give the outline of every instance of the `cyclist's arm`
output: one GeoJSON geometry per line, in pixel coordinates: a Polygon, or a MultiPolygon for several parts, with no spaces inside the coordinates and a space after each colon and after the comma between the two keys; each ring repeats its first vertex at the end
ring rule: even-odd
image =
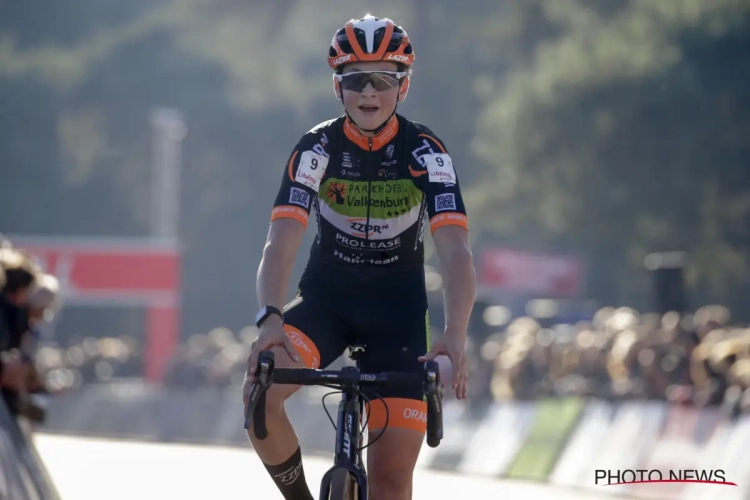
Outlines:
{"type": "Polygon", "coordinates": [[[270,305],[282,309],[286,299],[295,259],[305,231],[305,226],[298,221],[290,218],[279,218],[272,221],[257,274],[256,291],[259,307],[270,305]]]}
{"type": "Polygon", "coordinates": [[[459,185],[459,181],[450,156],[444,145],[426,128],[418,137],[413,156],[420,169],[427,169],[426,175],[417,176],[417,182],[425,194],[431,230],[440,262],[443,275],[444,301],[446,328],[465,336],[475,297],[475,277],[472,254],[468,234],[468,226],[466,212],[459,185]]]}
{"type": "Polygon", "coordinates": [[[469,321],[475,298],[475,274],[471,249],[467,231],[463,227],[455,225],[447,225],[436,229],[433,233],[433,238],[438,256],[441,264],[444,295],[446,329],[466,335],[469,321]]]}
{"type": "Polygon", "coordinates": [[[295,259],[305,231],[312,206],[317,194],[319,185],[327,166],[327,154],[319,144],[319,139],[315,134],[307,133],[298,143],[285,166],[281,184],[271,216],[271,223],[261,262],[257,274],[256,291],[259,307],[271,305],[281,309],[286,299],[295,259]]]}

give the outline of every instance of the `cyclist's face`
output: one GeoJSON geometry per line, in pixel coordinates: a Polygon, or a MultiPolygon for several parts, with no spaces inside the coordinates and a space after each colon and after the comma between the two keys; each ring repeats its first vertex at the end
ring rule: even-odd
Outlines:
{"type": "MultiPolygon", "coordinates": [[[[343,70],[342,75],[350,75],[351,80],[336,81],[337,93],[341,90],[341,95],[345,109],[359,127],[368,131],[376,128],[385,122],[393,112],[399,99],[399,94],[405,96],[409,81],[399,80],[394,76],[398,71],[397,64],[388,62],[358,62],[348,66],[343,70]],[[379,72],[377,71],[389,72],[393,74],[384,73],[381,77],[377,75],[372,75],[363,88],[359,89],[362,81],[353,75],[358,72],[379,72]],[[347,91],[347,86],[353,89],[347,91]]],[[[367,80],[367,76],[361,76],[367,80]]]]}

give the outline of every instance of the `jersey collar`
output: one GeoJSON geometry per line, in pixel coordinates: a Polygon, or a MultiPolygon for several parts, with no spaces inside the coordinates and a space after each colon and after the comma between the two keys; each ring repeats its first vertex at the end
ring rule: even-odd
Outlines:
{"type": "MultiPolygon", "coordinates": [[[[385,127],[376,135],[372,139],[372,150],[375,151],[380,149],[389,143],[397,133],[399,128],[398,117],[394,114],[389,120],[385,127]]],[[[369,137],[363,135],[355,125],[351,122],[347,115],[344,125],[344,132],[346,137],[363,149],[369,150],[369,137]]]]}

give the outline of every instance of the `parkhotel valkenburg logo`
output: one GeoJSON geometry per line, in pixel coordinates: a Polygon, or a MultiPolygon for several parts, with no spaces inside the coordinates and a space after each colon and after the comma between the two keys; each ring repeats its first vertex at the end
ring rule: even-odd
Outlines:
{"type": "Polygon", "coordinates": [[[644,469],[632,470],[596,469],[595,474],[595,485],[611,486],[635,484],[660,483],[695,483],[728,486],[737,486],[735,482],[727,481],[725,471],[721,469],[684,469],[664,470],[654,469],[650,470],[644,469]]]}

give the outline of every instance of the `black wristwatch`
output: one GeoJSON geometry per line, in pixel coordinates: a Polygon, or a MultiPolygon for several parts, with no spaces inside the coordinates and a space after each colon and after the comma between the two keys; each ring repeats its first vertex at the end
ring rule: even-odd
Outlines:
{"type": "Polygon", "coordinates": [[[273,306],[267,305],[262,308],[257,314],[255,319],[256,321],[256,325],[259,329],[267,318],[274,314],[279,316],[283,320],[283,315],[282,311],[277,308],[273,306]]]}

